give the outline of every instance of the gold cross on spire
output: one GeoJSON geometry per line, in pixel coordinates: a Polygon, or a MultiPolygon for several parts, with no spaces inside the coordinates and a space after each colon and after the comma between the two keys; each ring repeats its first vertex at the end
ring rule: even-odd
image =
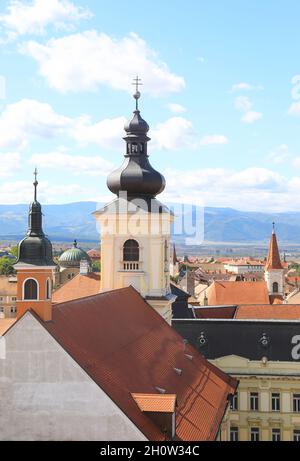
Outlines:
{"type": "Polygon", "coordinates": [[[138,103],[139,98],[140,100],[141,94],[139,90],[139,87],[143,85],[142,81],[139,77],[138,74],[135,79],[133,81],[132,86],[133,84],[136,88],[136,94],[135,92],[134,97],[136,101],[136,109],[137,111],[139,110],[138,103]]]}

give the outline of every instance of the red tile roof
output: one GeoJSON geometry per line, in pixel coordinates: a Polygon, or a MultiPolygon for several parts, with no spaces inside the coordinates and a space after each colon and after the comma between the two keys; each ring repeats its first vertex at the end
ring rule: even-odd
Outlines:
{"type": "Polygon", "coordinates": [[[266,265],[266,270],[275,269],[283,269],[282,263],[281,263],[277,240],[275,232],[273,232],[271,239],[269,248],[269,252],[266,265]]]}
{"type": "Polygon", "coordinates": [[[238,306],[235,316],[236,319],[245,319],[278,320],[300,320],[300,305],[282,305],[264,305],[242,306],[238,306]]]}
{"type": "Polygon", "coordinates": [[[222,282],[216,281],[207,289],[208,300],[209,306],[220,306],[246,304],[269,304],[269,295],[266,282],[264,281],[254,281],[256,282],[249,281],[245,282],[227,281],[222,282]]]}
{"type": "Polygon", "coordinates": [[[191,346],[185,344],[181,336],[164,321],[144,300],[133,288],[129,287],[66,303],[54,305],[52,322],[44,323],[40,321],[48,331],[90,376],[110,397],[133,422],[149,440],[158,441],[163,440],[164,436],[157,426],[140,410],[131,396],[132,393],[154,394],[157,386],[165,390],[169,394],[177,395],[176,423],[178,440],[190,441],[215,440],[227,405],[227,396],[234,392],[237,382],[211,364],[191,346]],[[182,375],[175,372],[175,368],[182,370],[182,375]],[[185,354],[193,356],[193,360],[185,354]]]}
{"type": "Polygon", "coordinates": [[[53,299],[52,297],[54,303],[60,303],[82,298],[99,293],[100,289],[100,275],[95,273],[90,273],[87,275],[83,275],[79,274],[69,281],[62,286],[53,293],[53,299]]]}
{"type": "Polygon", "coordinates": [[[4,335],[6,331],[10,329],[17,320],[16,318],[12,319],[0,319],[0,336],[4,335]]]}
{"type": "Polygon", "coordinates": [[[201,319],[233,319],[235,315],[236,310],[236,306],[228,307],[206,307],[194,308],[194,310],[196,318],[201,319]]]}
{"type": "Polygon", "coordinates": [[[146,394],[132,394],[132,397],[135,401],[139,408],[143,412],[148,412],[169,413],[174,413],[176,405],[176,395],[168,395],[146,394]]]}

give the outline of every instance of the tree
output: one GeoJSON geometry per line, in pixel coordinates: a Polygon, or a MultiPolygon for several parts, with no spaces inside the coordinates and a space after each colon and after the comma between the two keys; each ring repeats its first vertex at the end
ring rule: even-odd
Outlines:
{"type": "Polygon", "coordinates": [[[18,246],[14,246],[10,249],[10,253],[16,258],[18,257],[18,246]]]}
{"type": "Polygon", "coordinates": [[[13,264],[16,262],[6,257],[2,257],[1,259],[0,257],[0,275],[4,275],[6,276],[13,275],[15,274],[15,270],[13,266],[13,264]]]}
{"type": "Polygon", "coordinates": [[[92,264],[92,270],[93,272],[97,272],[97,273],[101,272],[101,262],[100,260],[98,261],[94,261],[92,264]]]}

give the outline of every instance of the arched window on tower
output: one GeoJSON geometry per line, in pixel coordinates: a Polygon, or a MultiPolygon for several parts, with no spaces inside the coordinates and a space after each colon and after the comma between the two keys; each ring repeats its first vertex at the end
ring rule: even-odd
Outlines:
{"type": "Polygon", "coordinates": [[[46,284],[46,299],[49,300],[51,299],[51,283],[49,279],[47,279],[46,284]]]}
{"type": "Polygon", "coordinates": [[[277,282],[274,282],[273,285],[273,293],[278,293],[279,291],[279,286],[277,282]]]}
{"type": "Polygon", "coordinates": [[[29,279],[25,281],[24,286],[24,300],[38,300],[38,284],[36,280],[32,279],[29,279]]]}
{"type": "Polygon", "coordinates": [[[125,242],[123,249],[123,258],[124,270],[129,271],[134,271],[139,270],[140,250],[138,242],[136,240],[130,239],[125,242]]]}

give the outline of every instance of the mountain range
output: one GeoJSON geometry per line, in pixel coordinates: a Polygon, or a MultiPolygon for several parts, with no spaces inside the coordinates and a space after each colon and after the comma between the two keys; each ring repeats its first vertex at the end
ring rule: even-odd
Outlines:
{"type": "MultiPolygon", "coordinates": [[[[265,244],[269,239],[273,221],[276,222],[277,233],[280,241],[289,244],[300,244],[300,212],[269,213],[240,211],[229,208],[204,208],[204,229],[205,242],[214,243],[253,244],[265,244]]],[[[95,202],[80,202],[61,205],[43,205],[44,221],[44,228],[51,241],[69,242],[76,238],[82,242],[98,242],[99,236],[95,219],[91,214],[103,205],[95,202]]],[[[28,205],[0,205],[0,240],[18,240],[23,237],[27,229],[28,211],[28,205]]],[[[178,205],[168,204],[171,209],[175,208],[176,221],[177,225],[184,215],[185,221],[190,223],[203,219],[203,210],[196,207],[178,208],[178,205]]],[[[187,235],[186,231],[181,235],[175,235],[173,230],[173,240],[183,242],[187,235]]]]}

